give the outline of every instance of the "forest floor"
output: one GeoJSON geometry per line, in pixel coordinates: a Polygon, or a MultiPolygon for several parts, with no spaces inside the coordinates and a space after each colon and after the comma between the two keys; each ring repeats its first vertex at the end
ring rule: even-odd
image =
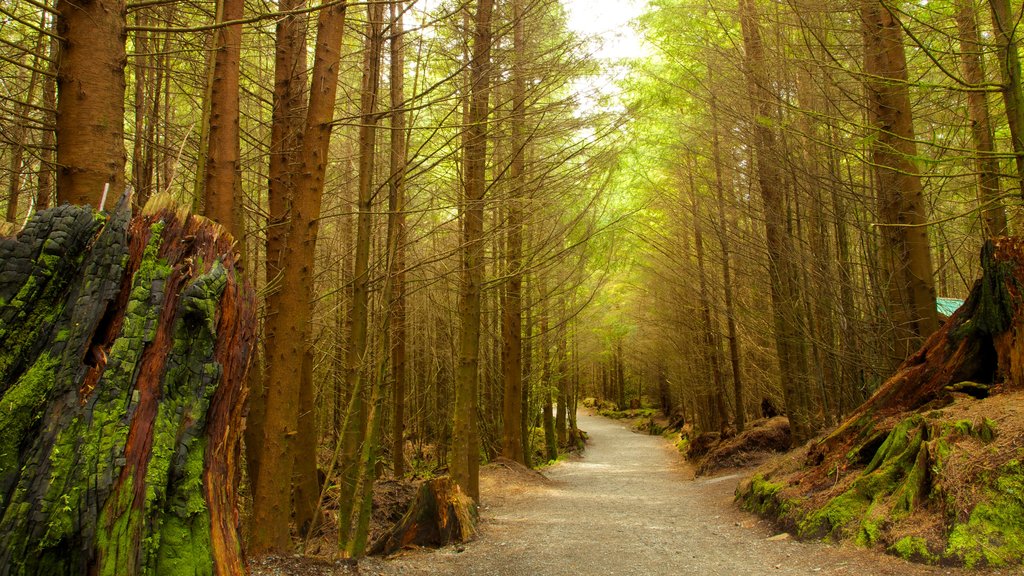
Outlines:
{"type": "Polygon", "coordinates": [[[388,559],[373,558],[360,562],[358,573],[377,576],[439,574],[513,576],[552,575],[728,575],[732,576],[793,575],[991,575],[1019,573],[1014,571],[977,571],[916,565],[874,551],[814,542],[799,542],[777,534],[769,523],[737,509],[732,503],[734,489],[742,475],[734,472],[711,478],[694,479],[692,469],[664,438],[630,432],[628,423],[580,413],[579,424],[591,437],[585,455],[545,469],[545,477],[508,466],[491,466],[482,476],[481,536],[474,542],[437,550],[406,551],[388,559]]]}

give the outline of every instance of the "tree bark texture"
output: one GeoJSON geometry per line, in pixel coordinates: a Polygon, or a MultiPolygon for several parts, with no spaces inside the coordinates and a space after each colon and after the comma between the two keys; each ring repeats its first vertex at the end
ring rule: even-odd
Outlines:
{"type": "Polygon", "coordinates": [[[88,204],[98,208],[106,186],[109,185],[108,199],[119,198],[124,188],[126,155],[123,138],[126,51],[126,5],[124,0],[58,0],[57,35],[62,38],[57,80],[56,156],[57,166],[57,203],[88,204]]]}
{"type": "MultiPolygon", "coordinates": [[[[210,104],[204,192],[204,215],[219,223],[241,242],[244,235],[242,205],[239,122],[240,116],[239,101],[242,24],[238,23],[223,26],[215,31],[215,55],[210,90],[210,104]]],[[[240,21],[244,14],[244,0],[218,0],[218,22],[240,21]]]]}
{"type": "Polygon", "coordinates": [[[405,410],[407,383],[406,368],[406,339],[407,329],[405,287],[405,253],[404,244],[406,236],[405,191],[407,164],[407,113],[405,108],[404,74],[405,70],[403,17],[405,10],[405,0],[396,0],[391,3],[392,36],[390,42],[391,54],[390,87],[391,103],[391,175],[389,195],[389,207],[393,218],[394,234],[391,280],[392,293],[391,316],[391,370],[394,384],[393,393],[392,444],[393,474],[400,479],[405,473],[405,410]]]}
{"type": "Polygon", "coordinates": [[[484,267],[483,229],[486,183],[487,122],[490,89],[491,19],[494,0],[478,0],[475,18],[472,54],[469,64],[470,86],[469,111],[464,143],[464,194],[462,212],[462,259],[459,304],[460,327],[459,338],[459,362],[456,377],[451,471],[452,477],[465,493],[476,501],[479,501],[479,435],[477,417],[477,401],[479,386],[479,362],[481,311],[481,295],[484,267]]]}
{"type": "Polygon", "coordinates": [[[888,287],[887,304],[895,327],[897,344],[894,358],[897,362],[905,358],[939,327],[927,222],[927,210],[918,169],[915,163],[916,151],[901,25],[880,0],[862,0],[861,15],[865,42],[865,82],[872,133],[871,156],[877,192],[881,260],[888,277],[883,281],[888,287]]]}
{"type": "Polygon", "coordinates": [[[1019,52],[1016,33],[1019,23],[1013,20],[1009,0],[989,0],[995,34],[1003,98],[1011,139],[1018,179],[1018,185],[1024,195],[1024,90],[1021,83],[1021,73],[1019,52]]]}
{"type": "MultiPolygon", "coordinates": [[[[268,319],[277,317],[279,302],[284,295],[279,287],[284,265],[286,232],[298,171],[298,163],[304,119],[301,114],[307,78],[306,51],[306,15],[288,15],[281,18],[276,28],[275,70],[269,163],[267,231],[266,236],[266,274],[267,284],[266,311],[268,319]]],[[[272,384],[266,378],[253,389],[246,431],[247,468],[251,485],[257,484],[262,454],[263,426],[265,411],[265,392],[272,384]]],[[[287,343],[287,338],[279,337],[277,322],[269,321],[264,324],[264,357],[268,363],[275,350],[287,343]]],[[[305,5],[305,0],[282,0],[279,7],[281,11],[295,10],[305,5]]]]}
{"type": "Polygon", "coordinates": [[[511,134],[513,155],[509,169],[510,194],[507,215],[506,248],[505,254],[508,278],[502,309],[502,342],[503,406],[502,456],[526,465],[521,423],[523,408],[522,282],[523,217],[521,199],[523,195],[522,182],[525,171],[525,77],[522,69],[524,62],[525,27],[521,0],[512,0],[513,36],[512,101],[511,134]]]}
{"type": "Polygon", "coordinates": [[[210,221],[174,210],[168,200],[155,199],[141,216],[132,219],[126,197],[110,215],[100,215],[85,207],[63,206],[38,213],[17,237],[0,239],[0,394],[4,408],[0,423],[0,574],[244,574],[236,514],[239,445],[247,392],[244,377],[254,342],[254,294],[238,281],[232,237],[210,221]]]}

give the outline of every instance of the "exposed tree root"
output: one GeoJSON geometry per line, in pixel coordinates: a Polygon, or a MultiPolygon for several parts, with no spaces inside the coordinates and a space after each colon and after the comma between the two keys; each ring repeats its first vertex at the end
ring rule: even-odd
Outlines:
{"type": "Polygon", "coordinates": [[[1016,339],[1024,330],[1020,288],[1024,285],[1024,251],[1018,239],[1004,238],[982,249],[983,278],[977,282],[964,306],[884,383],[872,397],[827,437],[765,468],[738,489],[737,496],[743,507],[773,518],[799,536],[809,538],[849,539],[865,546],[881,546],[891,552],[917,561],[1001,566],[1024,563],[1024,467],[1021,462],[1024,439],[1024,416],[1017,411],[1024,397],[1024,345],[1016,339]]]}

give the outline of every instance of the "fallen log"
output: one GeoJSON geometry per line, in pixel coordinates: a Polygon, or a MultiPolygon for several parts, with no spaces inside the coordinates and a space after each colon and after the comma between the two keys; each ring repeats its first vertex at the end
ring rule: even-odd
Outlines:
{"type": "Polygon", "coordinates": [[[982,278],[976,282],[965,304],[861,406],[830,434],[760,471],[737,490],[737,498],[744,507],[774,519],[800,537],[853,541],[864,546],[881,547],[892,553],[917,561],[999,566],[1024,564],[1024,467],[1020,462],[1020,447],[1024,442],[1024,415],[1017,410],[1024,400],[1024,321],[1024,242],[1016,238],[1001,238],[984,246],[981,256],[982,278]]]}
{"type": "Polygon", "coordinates": [[[212,222],[174,209],[166,199],[155,199],[134,219],[125,200],[110,214],[74,205],[41,211],[14,237],[0,238],[0,575],[109,574],[244,574],[236,512],[239,443],[246,399],[245,374],[254,340],[253,294],[237,278],[233,240],[212,222]]]}
{"type": "Polygon", "coordinates": [[[451,478],[444,476],[423,483],[408,510],[402,518],[391,530],[372,545],[369,554],[374,555],[389,555],[410,546],[422,546],[437,547],[468,541],[475,537],[476,531],[477,508],[473,500],[464,494],[451,478]]]}

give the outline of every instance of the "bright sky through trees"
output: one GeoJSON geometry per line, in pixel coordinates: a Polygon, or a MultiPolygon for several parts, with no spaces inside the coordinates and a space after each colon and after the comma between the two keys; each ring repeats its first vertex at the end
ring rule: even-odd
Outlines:
{"type": "Polygon", "coordinates": [[[582,77],[573,84],[583,108],[593,108],[598,106],[598,100],[603,96],[609,96],[618,92],[615,81],[626,69],[622,66],[611,66],[611,62],[623,59],[641,57],[647,54],[649,49],[638,32],[633,27],[631,22],[646,10],[647,0],[561,0],[567,12],[569,27],[582,36],[594,38],[593,55],[606,63],[597,77],[582,77]]]}

